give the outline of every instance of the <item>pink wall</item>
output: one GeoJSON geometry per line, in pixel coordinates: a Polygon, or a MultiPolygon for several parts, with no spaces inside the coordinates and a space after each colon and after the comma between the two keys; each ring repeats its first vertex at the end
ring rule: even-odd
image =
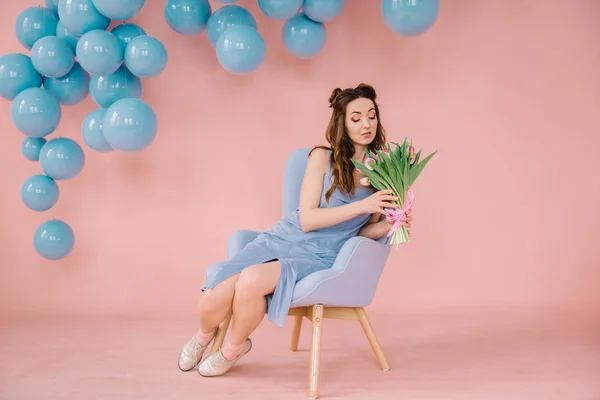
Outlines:
{"type": "MultiPolygon", "coordinates": [[[[29,210],[20,202],[20,186],[27,177],[40,171],[37,164],[25,160],[20,153],[21,135],[11,124],[8,101],[0,100],[0,191],[1,223],[0,236],[0,312],[37,313],[191,315],[206,266],[225,256],[227,238],[236,228],[264,229],[280,217],[283,162],[288,153],[298,147],[323,143],[323,131],[328,119],[327,99],[332,88],[370,82],[379,90],[383,121],[393,141],[408,135],[425,151],[440,150],[417,183],[413,242],[392,253],[372,310],[438,310],[460,307],[596,308],[600,303],[600,246],[596,244],[600,218],[600,183],[595,155],[600,144],[599,132],[600,2],[589,0],[567,7],[564,2],[533,0],[517,8],[506,2],[442,1],[440,21],[425,36],[409,39],[396,36],[383,25],[377,1],[350,0],[340,17],[328,25],[328,42],[322,54],[311,60],[298,60],[287,54],[280,40],[281,23],[263,17],[254,1],[240,0],[256,17],[267,44],[267,58],[261,69],[249,76],[235,76],[222,70],[204,35],[184,38],[169,29],[162,14],[163,1],[151,0],[135,20],[166,44],[170,56],[168,67],[159,77],[144,81],[144,99],[156,109],[160,128],[155,144],[140,154],[98,154],[86,148],[87,163],[78,178],[60,183],[61,197],[55,209],[40,214],[29,210]],[[34,229],[48,218],[65,219],[76,232],[76,247],[67,259],[50,262],[39,257],[31,246],[34,229]]],[[[25,0],[3,4],[0,54],[24,50],[17,42],[12,27],[19,10],[41,1],[25,0]]],[[[89,97],[82,105],[63,109],[63,120],[56,134],[80,140],[80,121],[95,107],[89,97]]]]}

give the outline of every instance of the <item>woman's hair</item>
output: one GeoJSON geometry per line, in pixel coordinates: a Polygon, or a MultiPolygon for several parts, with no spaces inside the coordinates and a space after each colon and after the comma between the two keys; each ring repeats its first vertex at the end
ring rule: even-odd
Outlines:
{"type": "Polygon", "coordinates": [[[326,130],[326,139],[329,143],[331,147],[321,146],[315,146],[315,148],[322,148],[331,150],[331,155],[330,160],[332,167],[333,182],[331,187],[326,194],[327,203],[336,188],[349,195],[353,195],[355,187],[353,175],[355,167],[351,160],[354,153],[354,147],[347,133],[345,123],[347,105],[354,100],[360,98],[366,98],[373,101],[378,124],[375,137],[369,146],[369,150],[380,150],[384,149],[386,142],[385,131],[381,123],[378,105],[376,101],[376,91],[372,86],[361,83],[355,88],[348,88],[343,90],[339,88],[334,89],[329,99],[330,106],[333,110],[329,123],[326,130]]]}

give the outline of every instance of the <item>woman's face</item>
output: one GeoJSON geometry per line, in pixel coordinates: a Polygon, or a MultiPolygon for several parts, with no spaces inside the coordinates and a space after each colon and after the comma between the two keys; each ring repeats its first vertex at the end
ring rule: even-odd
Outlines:
{"type": "Polygon", "coordinates": [[[366,98],[359,98],[348,103],[346,110],[345,126],[350,139],[355,145],[363,146],[367,146],[375,139],[378,123],[373,101],[366,98]]]}

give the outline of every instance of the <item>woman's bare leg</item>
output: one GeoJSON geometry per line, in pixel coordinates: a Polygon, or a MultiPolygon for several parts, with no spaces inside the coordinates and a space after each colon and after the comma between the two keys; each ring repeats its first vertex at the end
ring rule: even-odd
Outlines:
{"type": "Polygon", "coordinates": [[[264,317],[266,308],[266,300],[265,296],[273,292],[279,280],[281,266],[279,261],[275,261],[248,267],[241,272],[234,289],[232,327],[229,337],[220,350],[212,354],[203,361],[198,368],[199,374],[203,376],[218,376],[225,373],[242,357],[251,349],[252,345],[248,337],[259,325],[264,317]]]}
{"type": "Polygon", "coordinates": [[[199,329],[194,336],[186,344],[180,352],[178,364],[181,371],[188,371],[195,367],[201,360],[206,349],[216,333],[216,329],[221,322],[225,319],[232,307],[235,285],[240,275],[237,274],[217,284],[213,289],[205,289],[201,294],[198,303],[199,320],[200,324],[199,329]]]}
{"type": "Polygon", "coordinates": [[[235,291],[233,301],[233,308],[232,329],[227,344],[236,347],[242,346],[248,337],[260,324],[264,317],[266,310],[266,300],[265,296],[273,292],[279,280],[281,269],[281,265],[279,261],[274,261],[266,263],[254,265],[249,267],[242,271],[235,285],[235,291]]]}
{"type": "MultiPolygon", "coordinates": [[[[235,286],[239,278],[240,274],[236,274],[226,279],[218,284],[212,289],[205,289],[200,295],[198,303],[199,325],[199,332],[206,334],[213,334],[218,326],[226,317],[232,307],[235,286]]],[[[204,345],[206,343],[200,343],[204,345]]]]}

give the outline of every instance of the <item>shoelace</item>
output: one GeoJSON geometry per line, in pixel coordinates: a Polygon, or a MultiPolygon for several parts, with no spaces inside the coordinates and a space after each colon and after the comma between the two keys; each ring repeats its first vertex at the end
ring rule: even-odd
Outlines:
{"type": "Polygon", "coordinates": [[[220,351],[219,351],[215,357],[214,360],[214,365],[217,366],[222,364],[226,362],[227,361],[223,356],[220,351]]]}
{"type": "Polygon", "coordinates": [[[189,351],[185,351],[190,361],[194,361],[194,362],[198,361],[200,354],[202,354],[207,346],[202,346],[202,345],[198,343],[196,339],[194,339],[193,338],[192,347],[189,351]]]}

